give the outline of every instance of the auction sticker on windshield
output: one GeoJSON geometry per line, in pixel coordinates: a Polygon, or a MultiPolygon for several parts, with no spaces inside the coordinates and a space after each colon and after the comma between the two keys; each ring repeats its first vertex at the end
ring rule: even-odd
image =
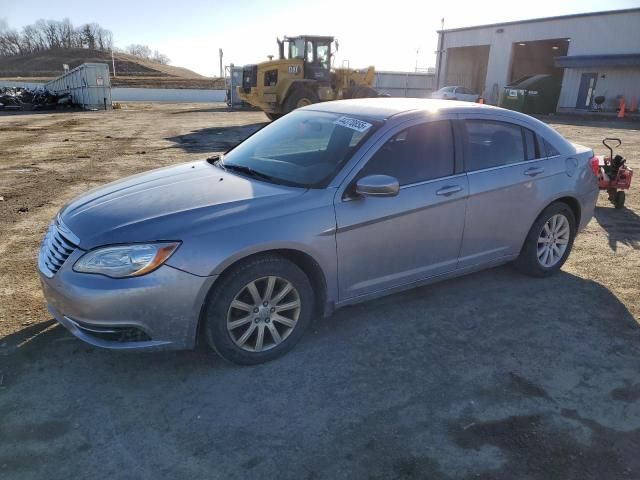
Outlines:
{"type": "Polygon", "coordinates": [[[345,116],[342,116],[334,121],[334,124],[342,126],[362,133],[369,129],[373,125],[361,120],[345,116]]]}

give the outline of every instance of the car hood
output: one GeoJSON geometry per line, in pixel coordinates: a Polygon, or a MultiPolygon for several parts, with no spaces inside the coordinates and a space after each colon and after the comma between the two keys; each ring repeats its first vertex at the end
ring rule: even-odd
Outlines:
{"type": "Polygon", "coordinates": [[[67,228],[80,239],[80,247],[86,249],[106,244],[166,240],[181,240],[185,234],[195,231],[205,223],[210,227],[212,221],[261,209],[278,202],[286,201],[305,192],[305,189],[276,185],[239,176],[223,170],[203,160],[159,169],[133,176],[96,188],[73,200],[62,209],[60,218],[67,228]]]}

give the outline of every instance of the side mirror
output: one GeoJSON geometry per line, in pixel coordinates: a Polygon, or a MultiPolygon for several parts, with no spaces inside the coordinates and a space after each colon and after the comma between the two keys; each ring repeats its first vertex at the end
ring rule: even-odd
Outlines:
{"type": "Polygon", "coordinates": [[[365,196],[384,197],[390,197],[398,195],[399,191],[399,183],[396,178],[386,175],[369,175],[362,178],[357,181],[355,190],[357,194],[365,196]]]}

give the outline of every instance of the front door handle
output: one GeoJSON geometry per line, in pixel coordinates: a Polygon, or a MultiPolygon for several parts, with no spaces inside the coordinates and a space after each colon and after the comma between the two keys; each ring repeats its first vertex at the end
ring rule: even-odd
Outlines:
{"type": "Polygon", "coordinates": [[[453,194],[462,190],[462,187],[458,185],[454,185],[452,186],[446,186],[437,191],[436,192],[437,195],[445,196],[449,196],[453,194]]]}
{"type": "Polygon", "coordinates": [[[526,170],[525,170],[524,174],[532,177],[540,174],[544,172],[544,168],[542,167],[532,167],[526,170]]]}

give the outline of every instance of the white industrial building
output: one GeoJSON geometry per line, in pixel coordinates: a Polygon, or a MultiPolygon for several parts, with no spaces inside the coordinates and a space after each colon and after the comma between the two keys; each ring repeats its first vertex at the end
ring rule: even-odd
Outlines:
{"type": "Polygon", "coordinates": [[[589,110],[594,107],[593,99],[598,96],[605,96],[604,110],[613,111],[617,108],[620,96],[624,96],[628,109],[634,96],[640,99],[640,8],[622,10],[588,13],[444,30],[440,30],[437,57],[437,86],[461,85],[479,92],[489,103],[497,104],[504,93],[504,87],[525,76],[550,73],[561,85],[557,111],[589,110]]]}

